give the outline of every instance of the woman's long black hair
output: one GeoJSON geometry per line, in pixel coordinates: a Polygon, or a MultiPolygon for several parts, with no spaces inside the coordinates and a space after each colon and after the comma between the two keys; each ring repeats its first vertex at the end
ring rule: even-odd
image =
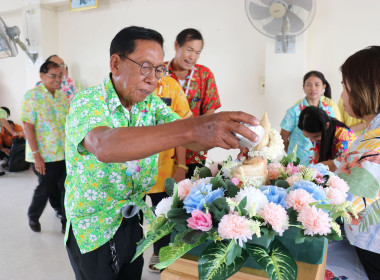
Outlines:
{"type": "Polygon", "coordinates": [[[333,142],[336,130],[336,126],[343,127],[349,129],[345,124],[334,118],[329,116],[324,110],[318,107],[313,106],[309,106],[303,109],[299,117],[298,126],[299,129],[311,133],[316,133],[321,132],[320,149],[319,158],[318,162],[329,160],[333,155],[333,142]],[[331,124],[327,128],[327,123],[331,124]]]}

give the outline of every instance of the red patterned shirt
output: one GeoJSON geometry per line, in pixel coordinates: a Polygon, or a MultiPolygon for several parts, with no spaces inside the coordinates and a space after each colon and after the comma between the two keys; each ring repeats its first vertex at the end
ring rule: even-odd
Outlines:
{"type": "MultiPolygon", "coordinates": [[[[193,75],[191,77],[191,69],[189,72],[185,82],[183,85],[183,89],[187,96],[187,99],[194,117],[205,114],[207,111],[221,107],[220,100],[214,76],[210,69],[202,65],[196,64],[195,63],[193,75]],[[191,78],[190,84],[188,83],[191,78]],[[187,89],[188,84],[189,84],[189,88],[187,89]]],[[[197,157],[201,160],[205,160],[205,157],[200,155],[197,153],[187,150],[186,157],[186,164],[192,164],[198,162],[194,159],[197,157]]],[[[178,78],[174,73],[172,67],[172,63],[168,67],[169,71],[169,75],[175,79],[179,82],[178,78]]],[[[165,63],[167,66],[168,62],[165,63]]]]}

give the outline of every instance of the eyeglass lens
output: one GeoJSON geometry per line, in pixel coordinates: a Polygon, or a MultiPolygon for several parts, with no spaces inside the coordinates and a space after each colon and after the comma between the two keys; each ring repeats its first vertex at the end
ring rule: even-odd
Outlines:
{"type": "Polygon", "coordinates": [[[141,74],[147,76],[153,71],[153,68],[155,68],[155,74],[156,78],[160,79],[160,78],[164,76],[166,72],[166,70],[165,66],[161,65],[162,66],[155,67],[149,62],[144,62],[141,66],[141,74]]]}

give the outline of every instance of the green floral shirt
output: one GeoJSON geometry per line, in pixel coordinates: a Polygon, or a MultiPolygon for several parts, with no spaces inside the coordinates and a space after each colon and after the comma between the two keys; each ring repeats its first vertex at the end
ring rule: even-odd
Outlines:
{"type": "MultiPolygon", "coordinates": [[[[1,108],[0,109],[0,119],[5,118],[3,119],[7,119],[7,112],[1,108]]],[[[1,124],[0,122],[0,126],[1,128],[1,124]]]]}
{"type": "MultiPolygon", "coordinates": [[[[88,132],[98,126],[117,127],[127,127],[148,126],[171,122],[180,118],[158,97],[152,94],[143,101],[136,104],[129,111],[121,104],[110,78],[108,76],[102,84],[85,90],[75,95],[70,107],[70,112],[67,118],[66,131],[66,159],[67,171],[65,204],[67,220],[66,241],[70,223],[82,254],[96,249],[113,237],[120,225],[122,220],[121,208],[126,205],[137,205],[142,209],[146,218],[150,219],[152,214],[142,198],[155,183],[157,176],[157,170],[158,154],[138,160],[121,163],[102,163],[92,154],[86,151],[81,144],[88,132]]],[[[128,149],[127,142],[124,147],[128,149]]]]}
{"type": "MultiPolygon", "coordinates": [[[[65,125],[69,104],[66,97],[66,94],[60,91],[56,90],[53,97],[43,84],[41,84],[26,92],[21,109],[21,121],[34,125],[38,149],[45,162],[52,162],[64,160],[65,146],[65,125]]],[[[25,158],[27,162],[35,162],[29,145],[26,145],[25,158]]]]}

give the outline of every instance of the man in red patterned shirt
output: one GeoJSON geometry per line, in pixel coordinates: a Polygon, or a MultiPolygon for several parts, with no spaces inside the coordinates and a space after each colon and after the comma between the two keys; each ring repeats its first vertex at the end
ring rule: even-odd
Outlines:
{"type": "MultiPolygon", "coordinates": [[[[221,106],[218,92],[214,76],[210,69],[202,65],[196,64],[203,48],[203,38],[200,32],[195,29],[190,28],[182,31],[178,34],[175,43],[175,49],[176,53],[174,58],[169,62],[164,63],[168,66],[170,76],[176,79],[181,85],[186,95],[192,112],[195,117],[201,115],[212,114],[221,106]]],[[[199,158],[204,164],[206,157],[197,153],[187,150],[186,153],[186,164],[188,169],[183,169],[183,178],[191,178],[197,166],[202,166],[198,161],[199,158]]]]}

